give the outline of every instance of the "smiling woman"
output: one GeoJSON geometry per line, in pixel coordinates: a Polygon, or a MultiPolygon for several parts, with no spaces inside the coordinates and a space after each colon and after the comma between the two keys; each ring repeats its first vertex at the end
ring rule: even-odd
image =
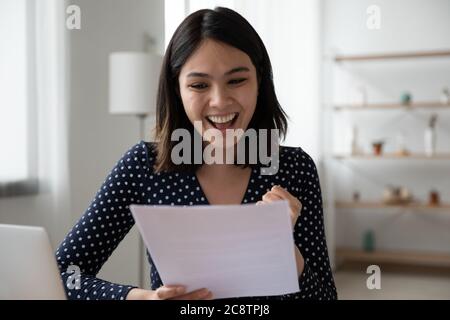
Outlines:
{"type": "MultiPolygon", "coordinates": [[[[174,166],[171,160],[171,151],[175,144],[171,139],[172,131],[179,128],[187,128],[193,136],[198,133],[194,128],[194,121],[201,121],[203,130],[213,128],[223,131],[227,129],[278,129],[281,137],[285,136],[287,129],[286,115],[280,105],[276,96],[272,76],[272,68],[268,54],[262,41],[252,26],[239,14],[227,8],[216,8],[216,10],[200,10],[187,17],[177,29],[168,45],[161,74],[157,105],[157,122],[156,131],[158,154],[156,170],[178,170],[182,169],[194,173],[198,166],[174,166]]],[[[195,149],[191,154],[195,156],[195,149]]]]}
{"type": "MultiPolygon", "coordinates": [[[[148,257],[151,268],[151,291],[112,283],[95,278],[99,269],[135,223],[128,207],[134,204],[190,206],[194,205],[265,204],[281,200],[288,201],[293,237],[299,292],[271,297],[254,297],[260,299],[336,299],[337,295],[329,260],[324,227],[320,183],[315,164],[309,155],[300,148],[278,146],[278,134],[275,145],[268,139],[264,141],[280,155],[276,160],[277,170],[266,175],[259,171],[264,163],[260,150],[264,145],[260,132],[279,131],[281,138],[286,134],[287,126],[286,116],[275,94],[270,59],[263,43],[254,29],[241,15],[229,9],[219,7],[212,10],[200,10],[187,17],[177,29],[167,48],[160,76],[157,104],[156,143],[149,143],[142,141],[128,150],[112,170],[85,213],[70,232],[56,253],[63,278],[66,282],[69,276],[66,271],[70,265],[79,265],[81,273],[83,287],[80,291],[67,290],[69,297],[75,299],[213,299],[215,294],[206,288],[187,293],[184,284],[164,284],[149,252],[148,257]],[[244,150],[249,144],[256,145],[256,156],[260,161],[252,162],[252,154],[242,162],[210,163],[195,160],[202,157],[203,151],[217,142],[208,137],[209,130],[215,130],[220,136],[229,131],[257,132],[257,140],[249,142],[245,140],[244,150]],[[185,151],[195,159],[181,164],[172,158],[177,142],[172,137],[182,130],[194,137],[188,145],[193,152],[185,151]]],[[[234,137],[232,142],[220,145],[225,154],[239,147],[242,138],[234,144],[234,137]]],[[[271,273],[257,281],[271,281],[271,273]]]]}

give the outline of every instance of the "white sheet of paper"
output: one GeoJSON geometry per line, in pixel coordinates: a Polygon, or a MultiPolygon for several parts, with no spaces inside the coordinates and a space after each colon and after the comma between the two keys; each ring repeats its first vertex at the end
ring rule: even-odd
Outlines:
{"type": "Polygon", "coordinates": [[[235,297],[280,295],[299,291],[294,250],[294,243],[287,201],[278,201],[273,203],[261,205],[250,204],[240,205],[162,206],[131,205],[130,208],[137,225],[162,280],[165,285],[177,284],[186,286],[188,291],[204,288],[210,289],[216,299],[235,297]]]}

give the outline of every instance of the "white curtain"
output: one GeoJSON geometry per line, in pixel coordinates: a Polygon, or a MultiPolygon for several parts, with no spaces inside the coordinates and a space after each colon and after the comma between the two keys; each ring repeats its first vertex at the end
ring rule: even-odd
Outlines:
{"type": "Polygon", "coordinates": [[[235,10],[242,14],[254,27],[264,42],[270,56],[273,70],[276,93],[280,103],[290,118],[288,135],[285,144],[291,146],[300,146],[318,162],[320,156],[319,87],[319,21],[320,1],[314,0],[285,0],[281,1],[273,0],[260,0],[256,2],[249,0],[235,0],[235,10]]]}
{"type": "Polygon", "coordinates": [[[38,125],[38,157],[39,177],[42,195],[47,199],[46,203],[48,212],[49,220],[48,226],[53,245],[62,239],[70,222],[70,210],[68,158],[68,77],[67,56],[69,51],[67,47],[67,31],[65,23],[65,17],[66,1],[56,0],[40,0],[35,2],[35,62],[36,94],[38,125]]]}
{"type": "Polygon", "coordinates": [[[27,82],[27,30],[27,7],[26,0],[1,0],[0,5],[0,108],[0,152],[1,156],[0,177],[0,196],[2,196],[6,186],[11,183],[22,181],[31,180],[27,159],[31,155],[27,154],[28,139],[27,116],[28,111],[27,82]]]}

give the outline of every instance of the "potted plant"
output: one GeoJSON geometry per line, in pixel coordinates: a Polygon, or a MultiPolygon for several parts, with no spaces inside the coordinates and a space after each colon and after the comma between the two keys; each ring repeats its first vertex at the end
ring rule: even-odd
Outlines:
{"type": "Polygon", "coordinates": [[[385,142],[384,140],[376,140],[378,141],[373,141],[372,144],[374,155],[379,156],[381,155],[383,150],[383,146],[385,142]]]}

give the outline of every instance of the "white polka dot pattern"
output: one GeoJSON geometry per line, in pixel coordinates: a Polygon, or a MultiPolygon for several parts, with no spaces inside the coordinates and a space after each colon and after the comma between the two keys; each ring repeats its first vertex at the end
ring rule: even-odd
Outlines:
{"type": "MultiPolygon", "coordinates": [[[[65,272],[69,265],[78,265],[81,271],[81,289],[69,289],[65,286],[68,299],[124,299],[133,286],[116,284],[96,278],[96,275],[120,242],[134,225],[134,220],[129,209],[129,204],[170,205],[179,205],[184,206],[209,204],[194,174],[177,172],[154,173],[153,168],[155,149],[153,144],[141,141],[125,153],[107,177],[84,214],[70,231],[56,252],[56,257],[64,285],[70,275],[65,272]]],[[[301,148],[281,147],[279,172],[275,175],[260,175],[258,167],[253,169],[245,196],[242,203],[254,203],[261,199],[262,195],[274,185],[281,185],[302,202],[303,208],[294,230],[294,240],[305,260],[305,268],[299,279],[300,292],[274,297],[257,297],[257,299],[337,299],[337,294],[330,266],[324,231],[321,190],[317,171],[313,160],[301,148]]],[[[147,251],[151,272],[151,287],[155,289],[162,285],[159,274],[152,261],[151,256],[147,251]]]]}

